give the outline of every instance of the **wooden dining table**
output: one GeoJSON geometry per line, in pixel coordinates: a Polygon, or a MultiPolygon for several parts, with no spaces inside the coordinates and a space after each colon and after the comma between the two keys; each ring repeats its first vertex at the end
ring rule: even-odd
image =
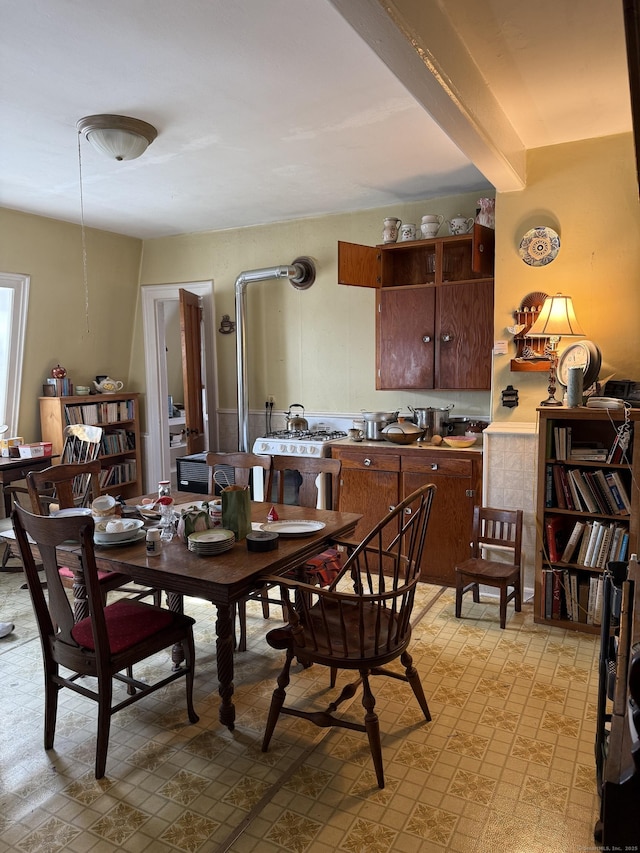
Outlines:
{"type": "MultiPolygon", "coordinates": [[[[139,584],[166,591],[169,609],[182,612],[184,604],[183,595],[209,600],[217,607],[216,632],[216,657],[221,704],[219,711],[220,723],[233,730],[236,710],[232,700],[234,689],[234,629],[232,615],[235,604],[262,586],[262,578],[272,575],[281,575],[296,568],[331,545],[334,540],[351,537],[362,515],[358,514],[275,504],[280,521],[306,520],[323,522],[324,528],[308,534],[291,536],[279,535],[277,549],[269,551],[248,551],[246,540],[237,541],[231,549],[221,554],[203,557],[188,550],[187,545],[177,536],[168,542],[163,542],[159,554],[147,557],[145,539],[131,544],[107,547],[95,546],[96,563],[99,569],[122,572],[139,584]]],[[[69,542],[64,547],[64,561],[74,572],[74,590],[76,618],[88,615],[79,546],[69,542]]],[[[251,507],[253,525],[265,524],[272,503],[252,502],[251,507]]],[[[180,492],[174,499],[177,507],[205,500],[208,496],[180,492]]],[[[141,497],[126,502],[135,505],[141,503],[141,497]]]]}

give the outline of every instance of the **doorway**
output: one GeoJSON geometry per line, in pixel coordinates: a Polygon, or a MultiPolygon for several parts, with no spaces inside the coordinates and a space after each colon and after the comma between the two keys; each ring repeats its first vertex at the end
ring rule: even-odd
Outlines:
{"type": "Polygon", "coordinates": [[[171,372],[175,369],[173,353],[176,349],[171,332],[171,319],[179,302],[179,291],[185,290],[199,297],[202,307],[202,364],[203,404],[205,415],[205,441],[207,449],[214,449],[218,444],[216,364],[213,330],[213,281],[157,285],[146,285],[142,287],[142,302],[146,383],[146,432],[145,489],[148,493],[154,490],[159,480],[171,478],[172,457],[171,446],[171,433],[175,432],[174,425],[170,425],[169,398],[170,381],[167,360],[168,340],[170,344],[171,372]]]}

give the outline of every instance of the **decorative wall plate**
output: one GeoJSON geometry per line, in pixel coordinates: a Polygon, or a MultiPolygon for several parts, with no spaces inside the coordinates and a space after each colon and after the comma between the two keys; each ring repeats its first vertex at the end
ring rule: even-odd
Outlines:
{"type": "Polygon", "coordinates": [[[560,384],[567,388],[568,380],[568,371],[570,367],[582,367],[584,372],[583,386],[586,390],[597,380],[601,365],[601,352],[598,346],[591,341],[583,340],[569,345],[559,357],[557,371],[557,379],[560,384]]]}
{"type": "Polygon", "coordinates": [[[523,237],[519,247],[519,255],[524,262],[531,266],[544,266],[552,262],[557,256],[560,246],[560,239],[558,234],[553,229],[542,226],[530,229],[523,237]]]}

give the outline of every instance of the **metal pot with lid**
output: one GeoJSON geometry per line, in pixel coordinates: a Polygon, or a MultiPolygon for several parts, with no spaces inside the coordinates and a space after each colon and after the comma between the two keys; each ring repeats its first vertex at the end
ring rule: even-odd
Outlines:
{"type": "Polygon", "coordinates": [[[398,412],[363,412],[365,431],[365,435],[366,439],[375,441],[384,440],[385,437],[382,432],[385,427],[396,421],[398,412]]]}
{"type": "Polygon", "coordinates": [[[308,422],[304,417],[304,407],[300,404],[290,404],[288,413],[287,414],[286,429],[289,431],[304,431],[308,430],[308,422]],[[302,410],[302,416],[294,414],[290,411],[294,408],[298,408],[302,410]]]}
{"type": "Polygon", "coordinates": [[[418,408],[408,407],[415,415],[417,425],[424,429],[423,440],[429,440],[435,435],[448,435],[452,429],[449,423],[449,413],[454,407],[453,403],[445,407],[428,407],[418,408]]]}

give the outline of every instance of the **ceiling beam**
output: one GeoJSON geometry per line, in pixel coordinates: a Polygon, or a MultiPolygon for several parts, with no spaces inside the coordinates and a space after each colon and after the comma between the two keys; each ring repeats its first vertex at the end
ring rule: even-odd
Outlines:
{"type": "Polygon", "coordinates": [[[446,6],[435,0],[329,0],[336,9],[372,49],[441,128],[498,191],[505,192],[523,189],[526,185],[525,148],[444,11],[446,6]]]}

